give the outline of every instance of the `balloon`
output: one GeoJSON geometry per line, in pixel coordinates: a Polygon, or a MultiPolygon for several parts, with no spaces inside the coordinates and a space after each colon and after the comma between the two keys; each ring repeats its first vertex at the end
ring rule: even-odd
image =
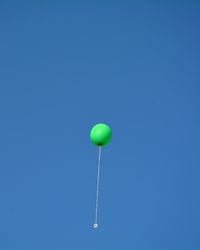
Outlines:
{"type": "Polygon", "coordinates": [[[100,124],[96,124],[91,130],[90,134],[90,138],[91,140],[94,144],[99,146],[98,149],[99,153],[98,160],[97,177],[96,194],[96,198],[95,217],[95,222],[93,226],[96,230],[98,227],[98,214],[99,190],[100,169],[101,155],[102,150],[102,146],[104,146],[108,144],[111,140],[112,138],[112,133],[111,128],[107,125],[103,123],[98,123],[100,124]]]}
{"type": "Polygon", "coordinates": [[[104,146],[108,144],[111,141],[112,137],[112,133],[111,128],[107,125],[103,123],[98,123],[100,124],[97,124],[91,129],[90,136],[91,141],[95,144],[99,146],[104,146]]]}

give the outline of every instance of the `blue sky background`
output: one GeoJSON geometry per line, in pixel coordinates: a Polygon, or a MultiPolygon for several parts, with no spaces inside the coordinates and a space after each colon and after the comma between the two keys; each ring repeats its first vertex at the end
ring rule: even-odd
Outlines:
{"type": "Polygon", "coordinates": [[[0,249],[68,249],[88,249],[185,250],[200,250],[200,158],[199,154],[200,144],[200,1],[26,1],[8,1],[0,0],[0,249]],[[98,149],[89,141],[89,133],[92,126],[99,122],[109,123],[113,131],[113,142],[103,150],[100,186],[99,229],[93,230],[95,202],[95,193],[98,149]]]}

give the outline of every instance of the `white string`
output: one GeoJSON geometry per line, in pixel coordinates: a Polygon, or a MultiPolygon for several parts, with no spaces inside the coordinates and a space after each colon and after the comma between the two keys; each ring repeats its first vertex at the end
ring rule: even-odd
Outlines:
{"type": "Polygon", "coordinates": [[[96,202],[95,217],[95,221],[94,228],[97,228],[98,226],[98,210],[99,194],[99,187],[100,171],[101,155],[101,151],[102,147],[100,144],[99,149],[98,162],[98,166],[97,179],[96,194],[96,202]]]}

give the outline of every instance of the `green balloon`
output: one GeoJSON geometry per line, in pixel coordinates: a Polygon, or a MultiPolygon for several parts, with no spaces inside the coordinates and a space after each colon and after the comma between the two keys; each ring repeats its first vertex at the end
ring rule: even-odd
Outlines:
{"type": "Polygon", "coordinates": [[[112,137],[112,133],[111,128],[107,125],[102,123],[98,123],[100,124],[97,124],[91,129],[90,136],[91,141],[95,144],[99,146],[104,146],[108,144],[111,141],[112,137]]]}

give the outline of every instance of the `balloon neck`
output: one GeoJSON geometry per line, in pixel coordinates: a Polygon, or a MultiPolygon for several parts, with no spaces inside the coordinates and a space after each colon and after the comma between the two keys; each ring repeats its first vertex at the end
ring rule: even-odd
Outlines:
{"type": "Polygon", "coordinates": [[[101,143],[99,143],[98,146],[103,146],[103,144],[101,143]]]}

